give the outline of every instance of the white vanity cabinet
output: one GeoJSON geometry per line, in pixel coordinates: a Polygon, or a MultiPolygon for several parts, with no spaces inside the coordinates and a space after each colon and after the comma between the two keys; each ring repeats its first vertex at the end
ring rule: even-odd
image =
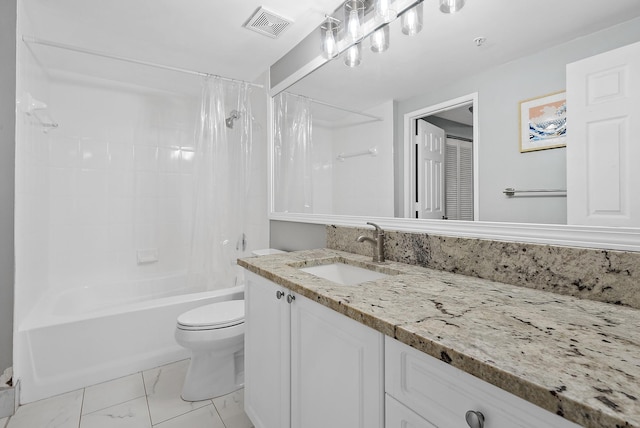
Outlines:
{"type": "Polygon", "coordinates": [[[580,426],[520,398],[391,338],[386,337],[385,348],[386,428],[444,428],[448,427],[497,428],[512,428],[516,427],[537,428],[576,428],[580,426]]]}
{"type": "Polygon", "coordinates": [[[247,271],[245,331],[245,409],[256,428],[356,428],[382,428],[384,424],[384,387],[383,362],[384,335],[336,312],[247,271]]]}

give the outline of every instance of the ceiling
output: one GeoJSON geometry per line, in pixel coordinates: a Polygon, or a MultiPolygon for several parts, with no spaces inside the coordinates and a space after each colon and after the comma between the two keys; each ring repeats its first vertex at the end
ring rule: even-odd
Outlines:
{"type": "Polygon", "coordinates": [[[61,43],[121,56],[245,80],[253,81],[323,21],[325,15],[333,12],[341,2],[336,0],[107,0],[24,0],[23,34],[61,43]],[[242,26],[261,5],[294,22],[276,40],[246,29],[242,26]]]}
{"type": "MultiPolygon", "coordinates": [[[[21,20],[23,34],[53,41],[121,56],[250,81],[254,81],[322,22],[325,16],[337,9],[343,0],[199,0],[22,0],[25,12],[21,20]],[[241,27],[260,5],[294,22],[278,39],[272,39],[241,27]]],[[[461,13],[446,16],[438,11],[438,0],[424,0],[425,28],[417,37],[406,37],[396,28],[392,28],[390,50],[374,56],[365,45],[363,65],[346,74],[342,61],[333,61],[296,87],[296,91],[312,97],[336,102],[342,95],[341,105],[362,109],[391,98],[402,99],[412,95],[416,85],[439,85],[598,30],[640,15],[640,0],[538,0],[534,1],[469,0],[461,13]],[[355,100],[346,89],[356,84],[367,96],[355,100]],[[476,47],[472,40],[480,35],[488,39],[482,47],[476,47]],[[386,91],[384,82],[395,81],[393,95],[386,91]],[[373,74],[378,80],[368,79],[373,74]]],[[[54,66],[73,70],[74,66],[91,75],[110,74],[128,75],[126,66],[118,66],[110,60],[82,62],[82,54],[72,55],[42,47],[42,58],[49,57],[54,66]]],[[[158,76],[156,80],[180,80],[177,74],[168,79],[166,75],[158,76]]]]}
{"type": "Polygon", "coordinates": [[[351,69],[346,67],[341,59],[331,61],[286,90],[354,110],[365,110],[391,99],[401,101],[432,88],[442,86],[509,62],[640,16],[640,0],[561,0],[514,1],[510,0],[467,0],[465,7],[458,14],[442,14],[438,8],[438,0],[424,0],[424,28],[417,36],[409,37],[402,34],[398,20],[391,24],[390,50],[377,54],[370,52],[368,39],[362,42],[362,65],[351,69]],[[476,37],[486,37],[486,42],[479,47],[473,42],[476,37]]]}

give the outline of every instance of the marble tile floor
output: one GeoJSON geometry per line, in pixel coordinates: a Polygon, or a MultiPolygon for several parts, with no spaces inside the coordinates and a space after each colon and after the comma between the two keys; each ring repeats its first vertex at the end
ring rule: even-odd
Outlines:
{"type": "Polygon", "coordinates": [[[0,428],[154,428],[252,428],[252,424],[244,412],[244,395],[242,390],[210,400],[195,402],[187,402],[181,399],[180,395],[189,360],[184,360],[50,398],[21,406],[15,414],[9,418],[0,419],[0,428]]]}

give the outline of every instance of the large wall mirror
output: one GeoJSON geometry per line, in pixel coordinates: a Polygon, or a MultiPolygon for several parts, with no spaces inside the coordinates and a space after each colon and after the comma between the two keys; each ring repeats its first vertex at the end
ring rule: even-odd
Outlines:
{"type": "MultiPolygon", "coordinates": [[[[394,228],[544,242],[568,242],[578,245],[640,250],[640,229],[633,227],[567,225],[567,148],[524,151],[521,146],[520,104],[566,90],[566,65],[640,40],[640,4],[635,0],[599,2],[541,0],[533,7],[525,2],[506,2],[499,0],[469,0],[457,14],[441,14],[436,0],[426,0],[420,4],[424,14],[422,32],[412,36],[403,35],[400,18],[388,25],[389,48],[383,52],[372,52],[369,38],[361,42],[361,65],[346,67],[344,55],[327,62],[320,59],[320,42],[307,63],[322,64],[298,80],[301,70],[299,49],[288,73],[281,71],[287,67],[287,56],[277,63],[277,75],[289,75],[272,85],[274,122],[271,219],[320,223],[359,224],[372,218],[394,228]],[[432,170],[433,161],[421,141],[439,141],[445,148],[440,171],[432,170]],[[286,137],[302,143],[293,150],[287,148],[286,137]],[[534,192],[504,193],[507,188],[534,192]],[[441,177],[442,183],[434,183],[433,177],[441,177]]],[[[571,128],[569,123],[566,138],[570,144],[571,128]]]]}

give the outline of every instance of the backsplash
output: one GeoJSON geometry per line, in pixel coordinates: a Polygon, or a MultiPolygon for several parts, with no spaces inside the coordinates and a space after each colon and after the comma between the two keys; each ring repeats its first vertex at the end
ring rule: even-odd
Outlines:
{"type": "MultiPolygon", "coordinates": [[[[619,251],[555,246],[431,235],[420,233],[398,232],[385,230],[385,255],[388,260],[471,276],[588,299],[627,306],[640,309],[640,253],[619,251]]],[[[373,236],[371,229],[336,226],[330,225],[327,229],[327,247],[333,249],[364,255],[372,255],[372,245],[356,242],[356,238],[361,235],[373,236]]]]}

